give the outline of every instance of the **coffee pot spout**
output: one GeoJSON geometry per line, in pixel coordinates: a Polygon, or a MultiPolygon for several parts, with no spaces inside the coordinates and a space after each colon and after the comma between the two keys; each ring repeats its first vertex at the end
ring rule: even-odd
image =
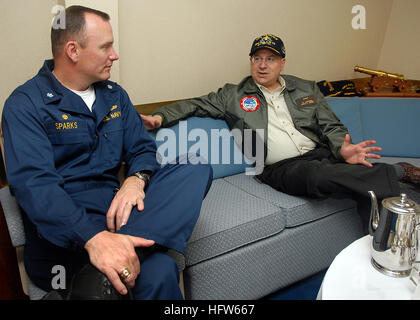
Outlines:
{"type": "Polygon", "coordinates": [[[379,224],[379,212],[377,198],[374,192],[372,191],[368,191],[368,193],[371,199],[371,206],[370,221],[370,225],[369,227],[374,231],[378,228],[379,224]]]}

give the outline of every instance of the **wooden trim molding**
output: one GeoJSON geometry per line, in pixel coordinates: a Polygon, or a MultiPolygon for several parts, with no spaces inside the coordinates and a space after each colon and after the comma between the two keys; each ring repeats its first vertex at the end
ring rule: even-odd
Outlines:
{"type": "Polygon", "coordinates": [[[150,115],[156,110],[162,107],[181,100],[171,100],[173,101],[168,101],[158,102],[146,104],[136,105],[134,106],[139,113],[145,115],[150,115]]]}

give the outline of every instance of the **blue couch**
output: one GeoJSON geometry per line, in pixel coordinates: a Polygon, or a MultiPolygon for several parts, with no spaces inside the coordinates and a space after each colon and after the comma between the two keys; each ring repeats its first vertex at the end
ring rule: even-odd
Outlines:
{"type": "Polygon", "coordinates": [[[372,139],[377,141],[377,145],[382,147],[381,156],[388,157],[397,157],[420,158],[420,98],[363,98],[355,97],[353,98],[326,98],[329,104],[336,114],[347,127],[353,139],[354,143],[372,139]]]}
{"type": "MultiPolygon", "coordinates": [[[[186,299],[258,299],[327,268],[337,254],[346,246],[364,234],[360,218],[354,201],[350,199],[327,199],[321,200],[290,196],[277,191],[266,185],[257,182],[252,176],[245,173],[251,166],[236,147],[224,121],[206,118],[191,118],[169,129],[163,128],[153,134],[164,160],[168,161],[185,152],[199,153],[213,164],[214,176],[213,184],[204,202],[199,219],[190,240],[184,256],[175,256],[183,269],[185,294],[186,299]]],[[[420,118],[420,99],[357,98],[327,98],[328,102],[348,129],[355,143],[372,138],[383,148],[381,161],[390,162],[407,161],[420,166],[420,131],[417,124],[420,118]]]]}

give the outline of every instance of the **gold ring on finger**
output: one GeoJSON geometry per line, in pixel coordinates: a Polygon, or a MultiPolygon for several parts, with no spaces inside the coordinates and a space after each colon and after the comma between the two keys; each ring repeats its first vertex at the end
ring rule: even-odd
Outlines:
{"type": "Polygon", "coordinates": [[[123,279],[128,279],[131,275],[131,273],[128,268],[124,268],[121,272],[121,277],[125,278],[123,279]]]}

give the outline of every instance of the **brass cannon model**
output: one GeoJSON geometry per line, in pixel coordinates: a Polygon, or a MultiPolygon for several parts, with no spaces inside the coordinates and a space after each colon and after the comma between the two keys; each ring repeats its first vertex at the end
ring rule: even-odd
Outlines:
{"type": "MultiPolygon", "coordinates": [[[[393,92],[398,94],[398,95],[407,93],[411,87],[411,83],[405,79],[403,75],[391,73],[383,71],[366,68],[358,66],[354,66],[354,71],[363,73],[368,74],[372,76],[369,84],[371,92],[375,93],[380,94],[381,91],[387,91],[391,96],[393,92]]],[[[372,95],[367,93],[366,93],[366,95],[372,95]]]]}

